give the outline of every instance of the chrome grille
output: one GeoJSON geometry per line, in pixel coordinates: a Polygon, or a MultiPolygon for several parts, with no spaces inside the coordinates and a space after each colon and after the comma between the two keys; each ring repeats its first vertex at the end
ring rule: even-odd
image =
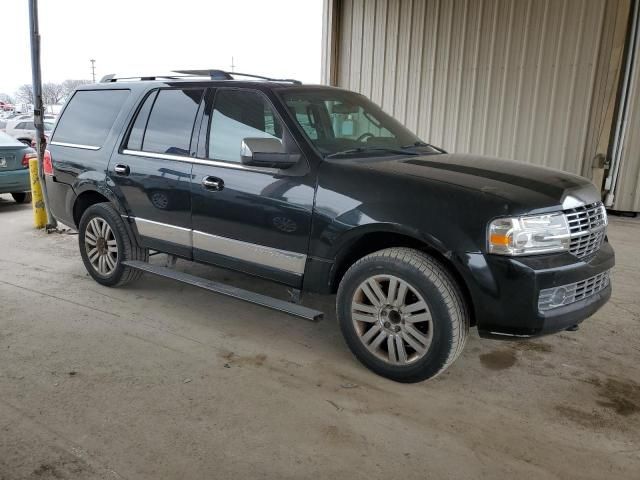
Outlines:
{"type": "Polygon", "coordinates": [[[597,252],[603,243],[606,234],[607,218],[606,211],[601,202],[583,206],[569,210],[564,211],[570,232],[570,245],[569,250],[572,254],[581,259],[589,257],[597,252]]]}
{"type": "Polygon", "coordinates": [[[539,311],[544,311],[573,303],[592,296],[609,286],[610,280],[609,270],[582,281],[557,287],[540,290],[538,306],[539,311]]]}

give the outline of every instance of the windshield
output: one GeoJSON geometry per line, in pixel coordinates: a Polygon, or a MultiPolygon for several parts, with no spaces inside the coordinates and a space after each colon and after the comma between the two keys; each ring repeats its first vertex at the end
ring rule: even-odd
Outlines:
{"type": "Polygon", "coordinates": [[[309,139],[324,156],[360,156],[400,154],[437,153],[438,149],[423,142],[414,134],[393,118],[385,113],[376,105],[363,96],[352,92],[328,89],[305,91],[285,91],[282,95],[287,106],[309,139]]]}

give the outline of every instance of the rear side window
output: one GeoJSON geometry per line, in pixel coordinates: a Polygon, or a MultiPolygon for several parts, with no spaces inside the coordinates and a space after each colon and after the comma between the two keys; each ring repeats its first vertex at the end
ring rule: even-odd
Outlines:
{"type": "MultiPolygon", "coordinates": [[[[204,89],[188,90],[179,90],[160,90],[152,107],[142,141],[142,150],[147,152],[180,155],[189,155],[190,145],[194,123],[204,89]]],[[[137,117],[132,134],[140,127],[137,117]]],[[[143,110],[147,107],[146,103],[140,112],[138,117],[145,117],[143,110]]],[[[130,148],[135,148],[130,142],[130,148]]]]}
{"type": "Polygon", "coordinates": [[[77,91],[71,99],[59,121],[51,142],[68,143],[78,145],[100,147],[104,144],[116,118],[129,94],[129,90],[89,90],[85,91],[77,91]]]}

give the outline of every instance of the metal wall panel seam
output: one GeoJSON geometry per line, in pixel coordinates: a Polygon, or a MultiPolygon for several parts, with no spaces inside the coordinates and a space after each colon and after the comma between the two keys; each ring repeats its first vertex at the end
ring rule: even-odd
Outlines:
{"type": "Polygon", "coordinates": [[[524,76],[526,68],[526,61],[525,57],[528,45],[530,29],[526,28],[529,24],[531,20],[532,2],[535,0],[529,0],[527,4],[527,8],[525,16],[524,27],[524,38],[519,60],[520,66],[519,76],[516,96],[515,111],[515,116],[513,124],[513,129],[511,147],[509,157],[514,158],[516,154],[515,152],[520,114],[520,110],[522,97],[522,88],[524,76]]]}
{"type": "Polygon", "coordinates": [[[555,68],[553,76],[551,94],[549,100],[549,109],[547,119],[544,139],[546,144],[542,160],[542,165],[548,166],[548,161],[547,161],[551,144],[550,140],[552,123],[555,116],[554,105],[555,107],[555,98],[557,90],[558,76],[560,69],[561,58],[565,28],[566,13],[568,0],[563,0],[562,10],[560,22],[560,29],[559,36],[556,47],[555,64],[555,68]]]}
{"type": "Polygon", "coordinates": [[[452,148],[456,151],[460,119],[460,108],[462,92],[463,76],[464,64],[466,48],[465,48],[467,29],[468,31],[468,20],[469,0],[465,0],[464,5],[464,12],[462,20],[462,37],[460,43],[460,48],[461,52],[458,64],[458,87],[455,111],[455,122],[453,130],[452,148]]]}
{"type": "Polygon", "coordinates": [[[512,37],[515,7],[513,2],[509,2],[509,16],[506,46],[506,50],[504,54],[504,69],[501,87],[500,90],[501,93],[498,111],[498,119],[496,135],[496,144],[495,151],[497,156],[500,156],[500,150],[504,112],[504,104],[506,95],[505,94],[509,69],[512,37]]]}
{"type": "Polygon", "coordinates": [[[526,155],[526,159],[522,159],[531,164],[531,159],[534,134],[536,122],[535,121],[536,114],[541,71],[542,58],[544,53],[544,44],[545,44],[548,22],[549,0],[546,0],[544,9],[542,33],[540,38],[539,49],[535,68],[536,72],[533,100],[531,105],[529,133],[528,138],[526,155]]]}
{"type": "Polygon", "coordinates": [[[482,132],[480,152],[485,153],[486,149],[487,126],[489,113],[491,81],[492,77],[494,57],[496,45],[496,36],[498,12],[497,3],[494,3],[494,13],[491,34],[490,59],[488,66],[488,77],[485,92],[484,113],[482,125],[482,132]]]}

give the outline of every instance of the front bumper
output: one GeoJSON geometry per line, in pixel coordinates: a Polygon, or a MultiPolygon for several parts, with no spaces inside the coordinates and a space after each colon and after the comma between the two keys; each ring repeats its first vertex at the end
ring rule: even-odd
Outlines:
{"type": "Polygon", "coordinates": [[[611,282],[607,287],[588,297],[572,303],[540,312],[538,304],[540,290],[576,283],[610,270],[615,265],[615,254],[609,243],[605,242],[596,255],[588,261],[580,260],[568,253],[539,256],[517,257],[477,254],[466,254],[466,264],[470,277],[466,279],[473,302],[476,321],[480,336],[494,338],[525,337],[537,336],[561,331],[580,323],[592,315],[607,302],[611,295],[611,282]]]}
{"type": "Polygon", "coordinates": [[[0,193],[16,193],[30,191],[31,188],[30,183],[29,170],[25,168],[26,169],[4,171],[0,170],[0,193]]]}

